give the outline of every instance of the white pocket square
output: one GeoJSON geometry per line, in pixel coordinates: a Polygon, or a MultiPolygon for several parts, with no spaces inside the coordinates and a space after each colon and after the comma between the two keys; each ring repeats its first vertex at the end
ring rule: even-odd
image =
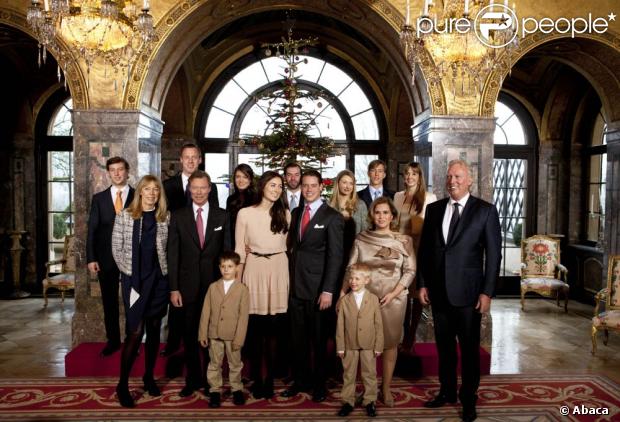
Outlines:
{"type": "Polygon", "coordinates": [[[222,226],[220,226],[216,228],[212,231],[218,231],[222,230],[222,226]]]}
{"type": "Polygon", "coordinates": [[[324,225],[315,224],[314,228],[317,229],[323,229],[324,227],[324,225]]]}

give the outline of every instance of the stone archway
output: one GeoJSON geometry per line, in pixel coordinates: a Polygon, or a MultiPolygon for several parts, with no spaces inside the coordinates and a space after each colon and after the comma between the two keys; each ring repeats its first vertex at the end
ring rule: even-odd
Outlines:
{"type": "Polygon", "coordinates": [[[574,39],[562,34],[552,34],[546,35],[537,33],[529,36],[520,41],[518,48],[512,52],[510,58],[506,54],[497,61],[503,64],[495,69],[488,77],[483,90],[479,113],[482,116],[493,116],[495,104],[504,79],[509,73],[511,68],[507,63],[515,63],[529,52],[555,41],[571,40],[570,48],[565,49],[558,43],[556,48],[547,52],[552,57],[568,65],[576,70],[589,81],[599,94],[610,121],[620,120],[620,103],[611,100],[620,98],[620,84],[614,74],[614,69],[618,69],[620,65],[620,38],[612,34],[608,33],[601,35],[588,35],[584,34],[574,39]],[[598,57],[605,57],[605,62],[601,61],[598,57]]]}
{"type": "MultiPolygon", "coordinates": [[[[75,109],[85,109],[89,107],[88,90],[86,80],[79,67],[75,58],[68,49],[67,50],[62,43],[63,53],[73,59],[67,62],[65,78],[72,96],[75,109]]],[[[14,10],[5,8],[0,8],[0,22],[17,29],[23,32],[34,39],[34,35],[28,27],[25,15],[19,13],[14,10]]],[[[48,52],[54,57],[54,52],[48,52]]]]}
{"type": "Polygon", "coordinates": [[[308,11],[343,20],[359,29],[361,33],[378,45],[387,56],[408,89],[409,100],[413,111],[415,103],[429,103],[416,98],[420,95],[411,86],[411,71],[401,51],[398,35],[403,18],[400,12],[386,0],[375,1],[365,0],[354,1],[342,0],[324,3],[307,0],[298,2],[294,5],[276,0],[246,1],[227,1],[221,0],[203,3],[194,0],[180,3],[163,17],[156,29],[156,37],[157,43],[150,56],[143,55],[135,65],[123,101],[123,109],[137,109],[145,106],[157,113],[161,113],[166,94],[179,68],[194,48],[207,36],[219,28],[242,17],[265,11],[290,9],[308,11]]]}

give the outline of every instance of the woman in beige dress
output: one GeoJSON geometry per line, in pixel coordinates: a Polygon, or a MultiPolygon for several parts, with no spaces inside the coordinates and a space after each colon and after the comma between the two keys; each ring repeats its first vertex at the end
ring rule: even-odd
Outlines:
{"type": "Polygon", "coordinates": [[[240,276],[243,283],[248,287],[250,294],[250,303],[248,331],[248,348],[250,352],[251,377],[254,382],[252,386],[252,393],[255,398],[273,398],[273,373],[276,363],[278,334],[287,331],[286,317],[289,289],[288,259],[286,253],[286,239],[291,217],[285,202],[282,177],[274,171],[267,171],[261,177],[258,184],[258,191],[261,201],[256,205],[239,210],[235,229],[236,251],[241,256],[240,276]]]}
{"type": "Polygon", "coordinates": [[[398,229],[400,233],[409,235],[413,238],[414,248],[417,253],[424,220],[425,211],[428,204],[438,200],[434,194],[426,191],[426,184],[423,171],[421,165],[416,162],[410,162],[404,170],[403,175],[405,186],[405,190],[395,194],[394,199],[394,204],[399,213],[398,220],[398,229]]]}
{"type": "MultiPolygon", "coordinates": [[[[398,220],[398,228],[400,233],[406,234],[411,236],[413,240],[414,250],[417,255],[427,205],[437,200],[436,196],[432,193],[426,191],[426,184],[423,170],[420,164],[416,162],[410,162],[404,170],[403,175],[406,190],[395,193],[394,204],[399,213],[398,220]]],[[[423,307],[419,302],[415,293],[415,283],[412,283],[409,289],[409,298],[405,321],[405,332],[402,347],[403,351],[413,351],[413,347],[415,342],[415,333],[422,314],[423,307]]]]}
{"type": "MultiPolygon", "coordinates": [[[[370,266],[372,270],[371,282],[367,286],[368,290],[380,298],[384,332],[383,373],[382,391],[384,404],[391,407],[394,403],[390,388],[397,357],[397,346],[401,342],[403,334],[403,325],[407,303],[408,288],[415,277],[416,264],[411,236],[398,233],[396,223],[398,213],[392,201],[386,197],[380,197],[373,201],[370,208],[369,215],[372,222],[370,229],[359,234],[354,242],[349,262],[349,266],[356,263],[363,263],[370,266]]],[[[341,298],[349,288],[343,283],[341,298]]]]}

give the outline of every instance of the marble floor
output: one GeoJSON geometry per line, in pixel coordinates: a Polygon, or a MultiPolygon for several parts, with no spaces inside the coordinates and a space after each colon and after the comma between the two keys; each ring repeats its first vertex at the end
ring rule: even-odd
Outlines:
{"type": "MultiPolygon", "coordinates": [[[[603,346],[601,334],[598,351],[595,356],[591,356],[590,319],[594,308],[590,306],[570,301],[568,315],[552,301],[537,299],[526,300],[526,312],[521,312],[518,299],[494,299],[492,306],[493,334],[491,370],[492,374],[591,373],[603,374],[620,383],[620,334],[611,333],[608,346],[603,346]]],[[[71,349],[71,320],[74,310],[73,299],[67,299],[63,305],[59,299],[51,298],[47,308],[43,307],[43,300],[37,298],[12,301],[0,301],[0,376],[17,378],[36,377],[64,377],[64,355],[71,349]]]]}

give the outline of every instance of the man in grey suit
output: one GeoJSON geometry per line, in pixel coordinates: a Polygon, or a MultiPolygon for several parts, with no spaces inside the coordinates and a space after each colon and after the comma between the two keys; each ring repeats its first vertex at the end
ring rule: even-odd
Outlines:
{"type": "Polygon", "coordinates": [[[498,214],[494,205],[469,194],[472,181],[469,165],[460,159],[449,162],[446,184],[449,197],[428,205],[425,218],[418,257],[418,275],[419,299],[423,305],[432,304],[436,342],[439,359],[440,392],[435,398],[425,403],[425,407],[434,408],[456,402],[457,380],[457,364],[456,341],[457,337],[461,353],[462,384],[458,395],[463,407],[463,421],[472,421],[476,419],[476,405],[480,374],[479,350],[481,314],[489,311],[501,262],[501,234],[498,214]]]}

